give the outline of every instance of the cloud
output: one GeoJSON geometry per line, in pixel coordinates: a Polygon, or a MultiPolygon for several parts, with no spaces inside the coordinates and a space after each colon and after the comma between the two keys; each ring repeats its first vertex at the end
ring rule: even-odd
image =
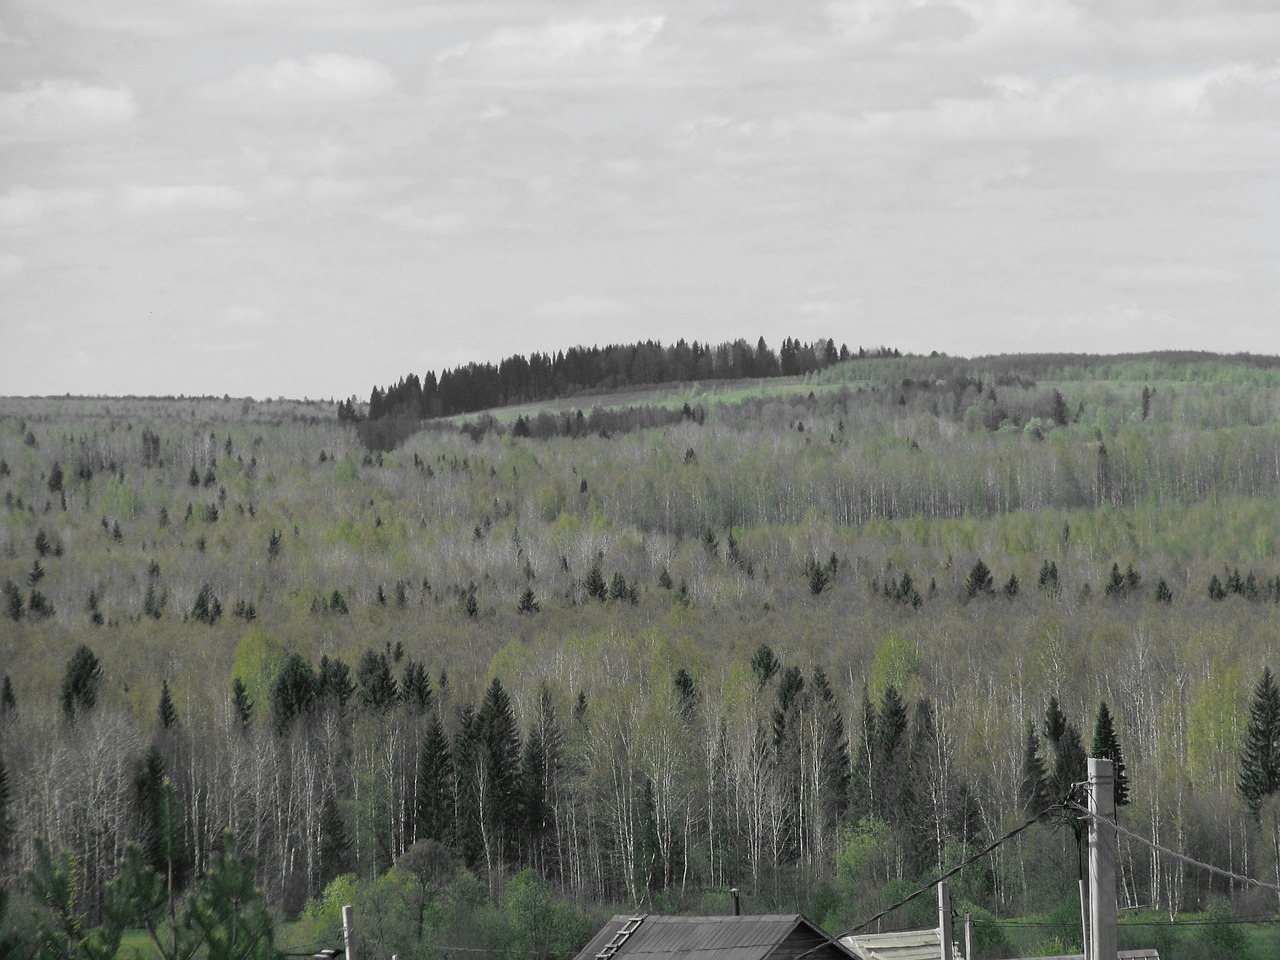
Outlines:
{"type": "Polygon", "coordinates": [[[605,20],[580,19],[555,20],[537,27],[516,27],[500,29],[477,41],[468,41],[446,49],[435,57],[437,65],[442,70],[481,76],[497,81],[518,82],[542,79],[599,79],[611,75],[632,72],[639,66],[652,43],[662,30],[665,22],[663,15],[605,20]]]}
{"type": "Polygon", "coordinates": [[[558,300],[541,303],[530,311],[532,317],[537,320],[558,322],[607,321],[624,319],[635,315],[636,310],[634,306],[612,298],[574,294],[558,300]]]}
{"type": "Polygon", "coordinates": [[[135,215],[148,215],[178,213],[190,211],[209,211],[235,209],[246,205],[247,199],[239,190],[225,185],[207,184],[189,185],[130,185],[123,188],[119,196],[120,207],[124,212],[135,215]]]}
{"type": "Polygon", "coordinates": [[[268,107],[301,106],[359,102],[385,97],[396,89],[396,81],[391,71],[379,61],[332,52],[311,54],[301,59],[284,59],[269,65],[247,65],[222,78],[204,84],[200,91],[206,99],[243,107],[268,107]]]}
{"type": "Polygon", "coordinates": [[[109,87],[86,84],[71,79],[47,79],[36,82],[28,82],[18,91],[0,93],[0,136],[10,139],[31,139],[58,138],[97,133],[104,129],[127,124],[138,115],[138,106],[134,93],[126,86],[109,87]]]}
{"type": "Polygon", "coordinates": [[[27,262],[24,257],[14,254],[0,254],[0,282],[8,282],[18,279],[26,270],[27,262]]]}
{"type": "Polygon", "coordinates": [[[385,212],[379,216],[380,221],[409,230],[434,236],[452,236],[467,232],[472,226],[470,218],[461,212],[449,211],[427,215],[421,215],[411,206],[402,206],[385,212]]]}
{"type": "Polygon", "coordinates": [[[41,189],[23,185],[0,196],[0,224],[8,226],[24,226],[39,222],[54,215],[84,211],[98,206],[106,196],[100,188],[41,189]]]}

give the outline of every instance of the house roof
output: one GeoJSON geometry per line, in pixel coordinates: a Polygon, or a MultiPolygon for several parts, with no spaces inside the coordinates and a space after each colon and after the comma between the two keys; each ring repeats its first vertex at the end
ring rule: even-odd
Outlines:
{"type": "Polygon", "coordinates": [[[942,955],[941,936],[937,929],[927,929],[875,934],[866,934],[843,937],[840,942],[861,960],[940,960],[942,955]]]}
{"type": "Polygon", "coordinates": [[[665,960],[795,960],[803,955],[809,960],[845,959],[854,956],[801,914],[695,917],[651,915],[639,918],[617,915],[577,954],[576,960],[596,960],[597,956],[624,958],[661,958],[665,960]],[[631,933],[623,934],[627,926],[635,927],[631,933]],[[615,945],[609,953],[611,941],[615,945]]]}

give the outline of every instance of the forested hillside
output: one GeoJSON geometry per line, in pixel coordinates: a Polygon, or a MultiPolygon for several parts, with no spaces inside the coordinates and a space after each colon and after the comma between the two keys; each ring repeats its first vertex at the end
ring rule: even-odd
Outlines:
{"type": "MultiPolygon", "coordinates": [[[[369,449],[352,407],[208,399],[0,399],[0,583],[0,762],[3,883],[22,907],[22,872],[38,864],[37,835],[77,858],[87,919],[101,920],[104,888],[132,840],[186,884],[206,870],[228,826],[255,857],[268,904],[316,938],[332,934],[334,903],[355,901],[403,939],[369,944],[369,956],[430,956],[437,945],[500,942],[475,916],[535,901],[559,918],[524,955],[572,955],[612,904],[649,911],[726,910],[728,886],[742,887],[751,912],[800,909],[835,932],[867,917],[1068,793],[1089,753],[1119,751],[1128,783],[1120,821],[1149,839],[1237,873],[1280,884],[1280,714],[1266,727],[1264,670],[1280,670],[1280,359],[1174,355],[851,358],[801,376],[670,385],[651,396],[420,423],[393,449],[369,449]]],[[[1032,827],[956,878],[957,897],[984,917],[1059,914],[1019,943],[1071,946],[1078,849],[1069,822],[1032,827]]],[[[1277,898],[1122,841],[1122,904],[1170,917],[1227,903],[1244,915],[1275,913],[1277,898]]],[[[1015,934],[991,927],[989,956],[1015,934]]]]}

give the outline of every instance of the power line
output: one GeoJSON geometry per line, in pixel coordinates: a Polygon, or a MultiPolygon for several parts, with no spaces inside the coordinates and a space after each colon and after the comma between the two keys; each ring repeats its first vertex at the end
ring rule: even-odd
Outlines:
{"type": "Polygon", "coordinates": [[[1175,851],[1122,826],[1113,820],[1100,816],[1075,803],[1068,803],[1067,806],[1075,810],[1087,819],[1094,819],[1114,829],[1118,832],[1160,853],[1192,866],[1200,868],[1246,885],[1254,886],[1280,893],[1280,885],[1262,881],[1197,860],[1182,853],[1175,851]]]}
{"type": "Polygon", "coordinates": [[[1063,802],[1051,806],[1025,821],[1008,833],[989,844],[981,850],[967,858],[926,885],[882,911],[863,923],[840,934],[834,939],[840,939],[862,931],[893,911],[903,906],[929,891],[956,874],[969,865],[978,860],[1049,815],[1065,809],[1067,804],[1063,802]]]}

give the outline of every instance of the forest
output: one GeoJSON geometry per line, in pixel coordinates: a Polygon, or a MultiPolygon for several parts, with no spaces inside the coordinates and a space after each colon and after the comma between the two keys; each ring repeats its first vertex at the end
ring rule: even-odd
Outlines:
{"type": "MultiPolygon", "coordinates": [[[[1118,761],[1120,840],[1121,946],[1158,946],[1164,958],[1275,956],[1280,856],[1280,358],[1199,354],[929,357],[838,351],[832,363],[728,378],[667,376],[507,398],[520,408],[382,413],[365,404],[210,398],[0,398],[0,918],[0,956],[177,957],[189,942],[212,955],[217,893],[240,883],[238,928],[258,930],[254,957],[340,944],[340,905],[355,903],[364,958],[457,956],[572,957],[612,912],[729,913],[733,886],[750,913],[802,912],[834,934],[849,930],[1033,818],[1039,820],[952,878],[959,908],[976,916],[981,957],[1079,950],[1079,819],[1071,811],[1087,755],[1118,761]],[[366,432],[388,415],[395,435],[366,432]]],[[[881,928],[932,926],[928,898],[888,915],[881,928]]]]}

